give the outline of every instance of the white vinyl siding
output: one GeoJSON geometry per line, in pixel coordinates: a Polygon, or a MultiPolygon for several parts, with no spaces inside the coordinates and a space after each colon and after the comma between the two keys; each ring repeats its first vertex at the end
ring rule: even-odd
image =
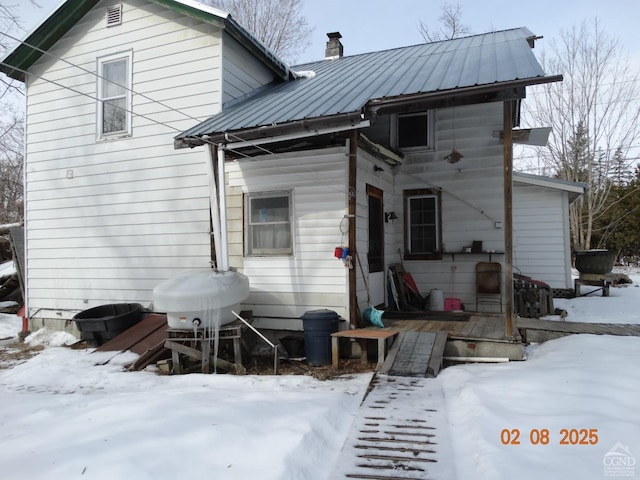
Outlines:
{"type": "Polygon", "coordinates": [[[205,150],[201,148],[174,150],[172,137],[221,110],[221,31],[216,27],[182,15],[157,4],[143,0],[129,0],[123,3],[123,23],[116,28],[105,27],[106,2],[100,2],[49,50],[53,56],[43,56],[33,67],[34,76],[28,76],[26,122],[26,167],[27,291],[29,314],[36,317],[50,314],[55,318],[71,318],[75,312],[107,303],[138,302],[151,307],[153,288],[166,279],[188,270],[209,268],[211,256],[209,195],[205,150]],[[135,135],[116,141],[96,141],[97,59],[127,51],[132,52],[131,75],[133,91],[131,127],[135,135]]]}
{"type": "Polygon", "coordinates": [[[223,84],[223,104],[227,104],[231,100],[241,97],[274,80],[274,74],[263,65],[234,39],[225,34],[223,40],[222,78],[223,84]]]}
{"type": "MultiPolygon", "coordinates": [[[[406,153],[402,166],[395,168],[395,197],[393,209],[400,219],[394,221],[395,245],[404,245],[404,216],[403,191],[415,189],[441,189],[442,260],[404,260],[405,269],[411,273],[424,296],[435,288],[443,290],[446,297],[459,297],[468,308],[475,308],[475,266],[477,262],[489,260],[489,254],[458,254],[475,241],[483,241],[483,250],[504,252],[504,228],[496,228],[495,222],[504,222],[503,148],[502,141],[492,133],[503,129],[503,103],[495,102],[453,108],[438,109],[434,111],[434,151],[406,153]],[[443,158],[450,153],[454,143],[457,150],[466,157],[453,166],[443,158]]],[[[496,253],[490,259],[504,264],[504,254],[496,253]]]]}
{"type": "Polygon", "coordinates": [[[230,265],[239,268],[250,278],[251,294],[244,307],[252,310],[256,325],[266,328],[302,329],[300,317],[307,311],[324,308],[335,311],[344,318],[348,318],[348,270],[341,261],[333,256],[335,247],[348,240],[339,232],[346,210],[346,184],[347,172],[345,148],[338,147],[321,150],[261,156],[229,162],[226,169],[229,183],[228,215],[230,265]],[[244,228],[242,203],[243,195],[268,191],[291,191],[292,204],[293,256],[243,257],[244,228]]]}
{"type": "Polygon", "coordinates": [[[531,185],[526,185],[514,182],[514,200],[513,204],[514,220],[514,271],[521,274],[549,284],[553,288],[573,288],[571,277],[571,256],[569,246],[568,192],[531,185]]]}

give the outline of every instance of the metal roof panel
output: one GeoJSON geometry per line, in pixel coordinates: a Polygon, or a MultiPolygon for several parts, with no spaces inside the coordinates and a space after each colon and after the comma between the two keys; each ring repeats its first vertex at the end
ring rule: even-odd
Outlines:
{"type": "Polygon", "coordinates": [[[534,35],[525,27],[432,43],[424,44],[309,63],[293,67],[293,71],[314,71],[314,78],[302,78],[273,85],[233,105],[177,137],[195,136],[247,129],[327,116],[360,112],[369,101],[486,85],[545,76],[526,39],[534,35]]]}

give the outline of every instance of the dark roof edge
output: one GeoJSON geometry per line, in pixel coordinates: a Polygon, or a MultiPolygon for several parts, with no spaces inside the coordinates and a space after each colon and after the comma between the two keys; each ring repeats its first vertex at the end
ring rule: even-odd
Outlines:
{"type": "Polygon", "coordinates": [[[372,99],[368,101],[364,108],[369,113],[374,117],[381,109],[388,109],[400,107],[406,104],[414,105],[416,102],[437,100],[445,97],[460,96],[479,94],[527,86],[557,82],[563,80],[563,75],[555,75],[551,76],[542,76],[481,85],[428,92],[403,96],[372,99]]]}
{"type": "Polygon", "coordinates": [[[362,121],[361,112],[357,111],[343,114],[304,119],[275,125],[262,126],[236,131],[225,132],[208,135],[193,136],[182,134],[174,137],[174,148],[179,149],[200,146],[207,144],[224,144],[242,142],[247,142],[274,137],[296,134],[314,134],[314,130],[334,128],[348,130],[358,127],[362,121]]]}
{"type": "MultiPolygon", "coordinates": [[[[98,4],[100,0],[69,0],[62,4],[30,33],[10,54],[5,57],[0,66],[0,72],[4,73],[11,78],[24,82],[26,77],[24,71],[28,70],[44,53],[31,47],[32,45],[42,50],[48,50],[63,36],[85,15],[98,4]]],[[[160,5],[187,16],[201,20],[225,30],[278,76],[283,79],[289,78],[290,72],[289,67],[258,40],[235,21],[230,15],[220,16],[202,9],[195,5],[177,0],[148,0],[151,2],[160,5]]]]}

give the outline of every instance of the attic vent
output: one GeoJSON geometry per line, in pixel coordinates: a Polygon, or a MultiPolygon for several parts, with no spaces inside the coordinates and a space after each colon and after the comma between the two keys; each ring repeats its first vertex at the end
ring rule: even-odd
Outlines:
{"type": "Polygon", "coordinates": [[[118,25],[122,24],[122,4],[118,4],[113,6],[107,7],[106,23],[107,27],[118,25]]]}

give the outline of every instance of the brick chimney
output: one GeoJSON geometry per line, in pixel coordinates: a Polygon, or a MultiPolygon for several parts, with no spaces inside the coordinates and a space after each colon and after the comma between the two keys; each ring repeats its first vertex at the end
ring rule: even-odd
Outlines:
{"type": "Polygon", "coordinates": [[[330,60],[335,59],[342,58],[343,54],[343,46],[339,39],[343,36],[338,32],[334,32],[330,33],[327,33],[329,40],[326,45],[325,56],[325,60],[330,60]]]}

